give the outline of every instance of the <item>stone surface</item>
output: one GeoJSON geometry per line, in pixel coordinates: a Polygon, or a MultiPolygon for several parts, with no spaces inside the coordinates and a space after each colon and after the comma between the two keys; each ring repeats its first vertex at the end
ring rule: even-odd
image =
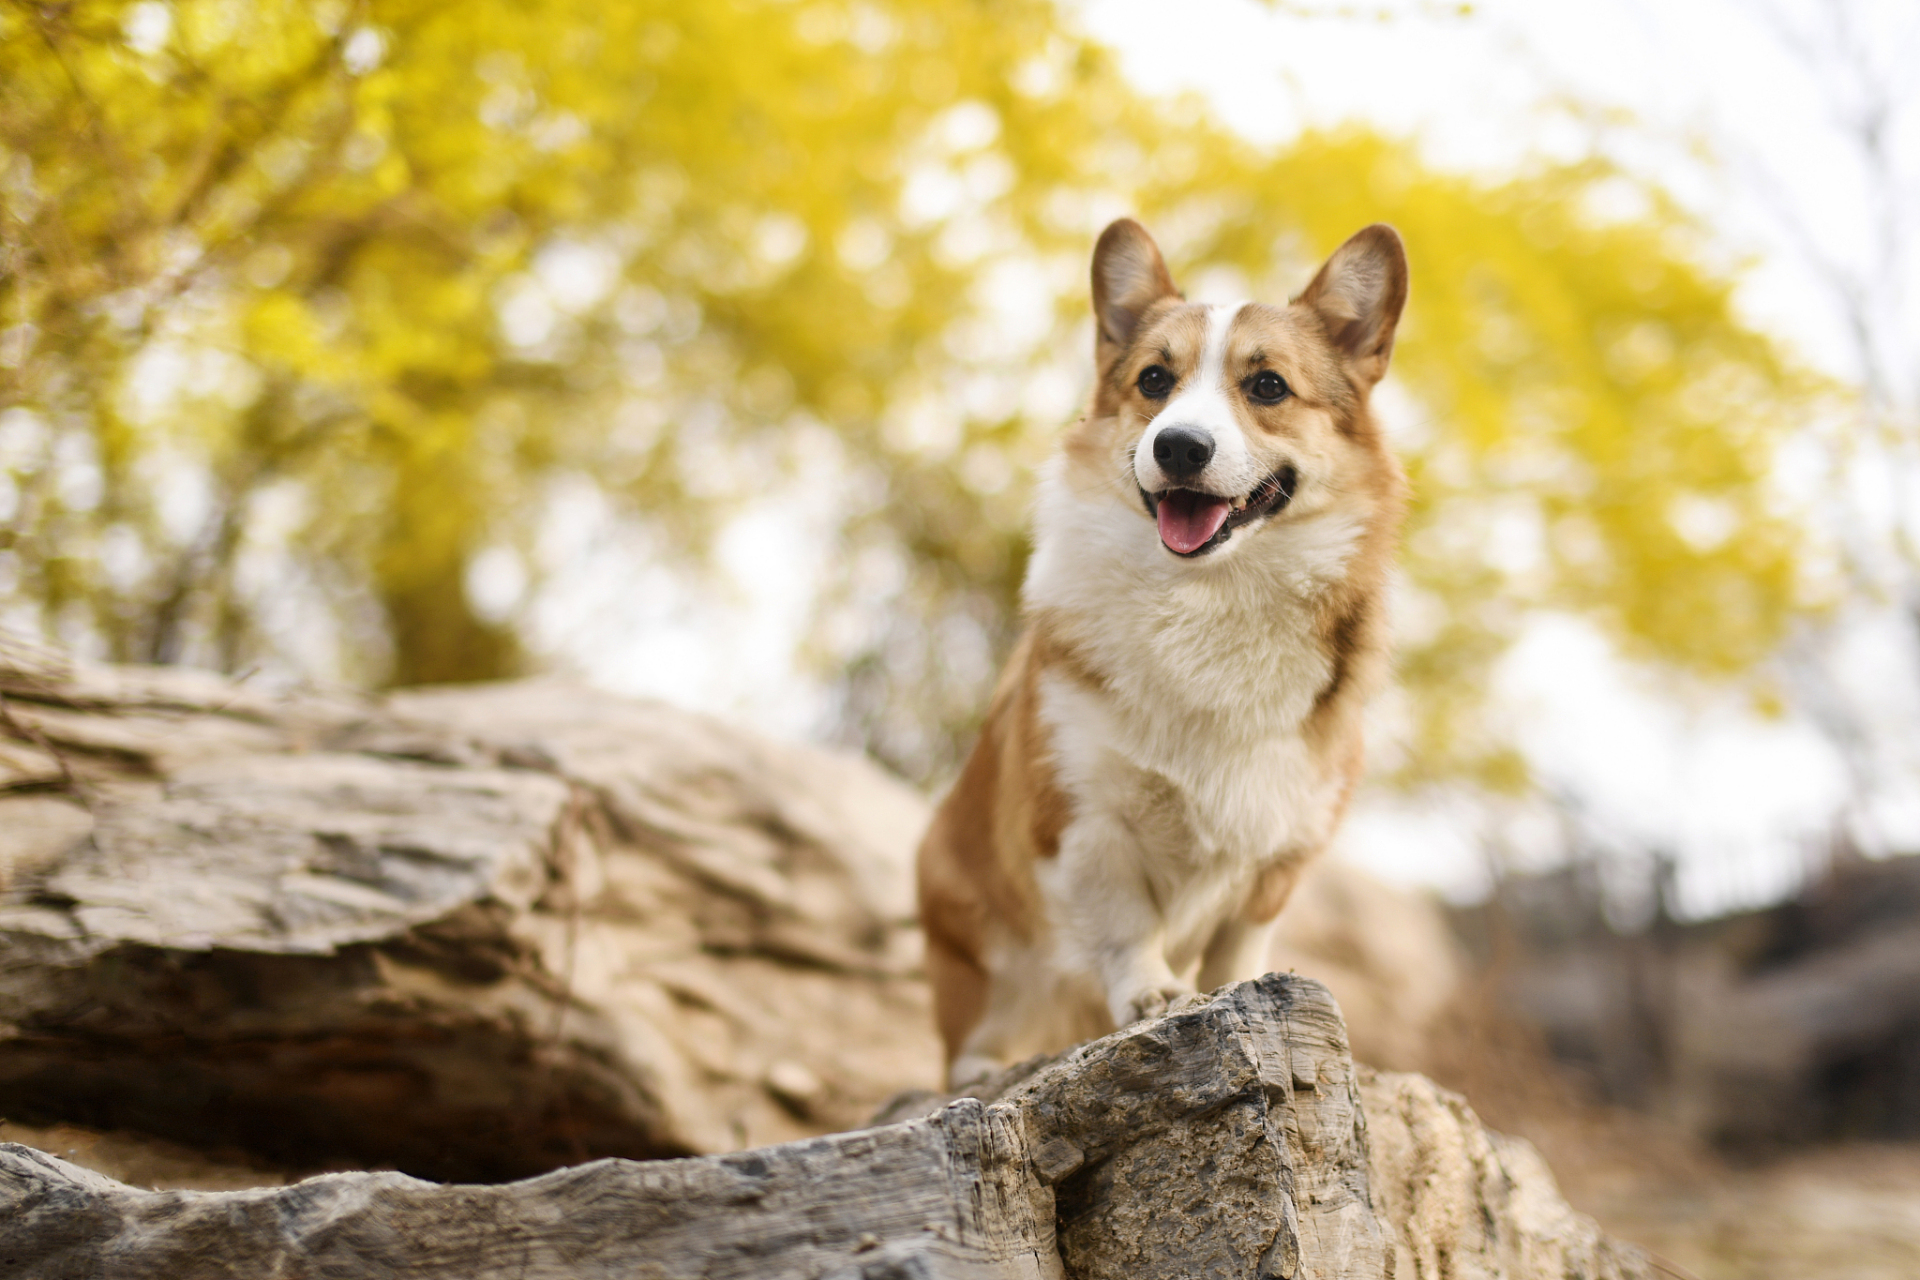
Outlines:
{"type": "MultiPolygon", "coordinates": [[[[1278,1163],[1257,1158],[1275,1116],[1242,1099],[1193,1107],[1186,1123],[1133,1140],[1121,1154],[1098,1163],[1084,1159],[1071,1127],[1033,1135],[1030,1155],[1042,1180],[1056,1184],[1059,1243],[1070,1276],[1192,1275],[1198,1276],[1389,1277],[1393,1280],[1652,1280],[1658,1270],[1643,1251],[1606,1237],[1592,1220],[1569,1207],[1545,1164],[1529,1144],[1486,1129],[1462,1099],[1420,1076],[1351,1067],[1336,1005],[1298,999],[1281,1017],[1266,1016],[1260,1043],[1286,1045],[1287,1075],[1293,1102],[1280,1116],[1283,1138],[1265,1141],[1288,1156],[1278,1163]]],[[[994,1102],[1021,1097],[1076,1056],[1020,1064],[972,1092],[994,1102]]],[[[1199,1061],[1199,1055],[1175,1052],[1148,1068],[1136,1051],[1108,1056],[1163,1079],[1170,1090],[1193,1089],[1177,1064],[1199,1061]]],[[[929,1114],[951,1100],[924,1092],[894,1098],[879,1120],[929,1114]]],[[[1321,985],[1275,974],[1259,984],[1296,983],[1317,994],[1321,985]]],[[[1166,1033],[1137,1042],[1143,1047],[1169,1040],[1166,1033]]],[[[1102,1096],[1098,1079],[1082,1095],[1102,1096]]]]}
{"type": "Polygon", "coordinates": [[[539,1280],[544,1277],[962,1278],[969,1280],[1170,1280],[1203,1277],[1368,1280],[1387,1275],[1389,1242],[1368,1201],[1363,1122],[1338,1012],[1320,985],[1278,975],[1227,989],[1214,999],[1109,1036],[1010,1078],[994,1100],[961,1099],[920,1120],[730,1155],[651,1163],[606,1160],[503,1186],[435,1186],[396,1174],[330,1174],[281,1189],[207,1193],[138,1191],[23,1146],[0,1146],[0,1268],[22,1280],[163,1275],[179,1280],[280,1275],[539,1280]]]}
{"type": "Polygon", "coordinates": [[[0,1119],[0,1142],[27,1146],[134,1187],[156,1190],[221,1191],[283,1186],[299,1177],[252,1162],[242,1153],[230,1150],[206,1150],[132,1131],[102,1131],[71,1124],[32,1125],[0,1119]]]}
{"type": "Polygon", "coordinates": [[[1379,1073],[1360,1068],[1357,1081],[1368,1121],[1372,1202],[1395,1234],[1393,1275],[1400,1280],[1635,1280],[1656,1274],[1643,1252],[1606,1238],[1591,1219],[1572,1210],[1563,1199],[1548,1168],[1530,1144],[1487,1130],[1462,1099],[1418,1075],[1379,1073]]]}
{"type": "Polygon", "coordinates": [[[1379,1068],[1408,1071],[1432,1071],[1435,1039],[1447,1033],[1446,1020],[1456,1013],[1468,964],[1440,906],[1431,896],[1390,886],[1337,857],[1327,857],[1310,868],[1277,921],[1267,961],[1273,971],[1298,970],[1328,985],[1345,1015],[1355,1057],[1379,1068]]]}
{"type": "MultiPolygon", "coordinates": [[[[656,1156],[727,1150],[845,1128],[902,1085],[937,1081],[940,1068],[911,916],[910,857],[929,810],[920,797],[856,757],[768,741],[710,718],[549,681],[405,692],[377,701],[335,691],[273,689],[184,669],[89,666],[0,637],[0,1079],[10,1117],[128,1128],[247,1150],[291,1168],[390,1165],[436,1177],[511,1178],[601,1155],[656,1156]]],[[[1416,1048],[1453,971],[1429,906],[1331,862],[1309,877],[1283,921],[1274,963],[1324,977],[1356,1014],[1355,1035],[1388,1066],[1422,1066],[1416,1048]]]]}
{"type": "Polygon", "coordinates": [[[1568,1209],[1532,1149],[1486,1132],[1461,1102],[1420,1078],[1353,1070],[1338,1012],[1323,986],[1276,974],[1004,1075],[976,1097],[938,1102],[928,1115],[875,1128],[723,1156],[645,1163],[609,1159],[501,1186],[438,1186],[389,1172],[325,1175],[285,1188],[222,1192],[139,1191],[24,1146],[0,1145],[0,1270],[21,1280],[164,1275],[176,1280],[282,1275],[539,1280],[552,1277],[1063,1280],[1651,1280],[1651,1264],[1568,1209]]]}
{"type": "MultiPolygon", "coordinates": [[[[911,909],[909,856],[928,812],[922,799],[856,758],[764,741],[704,717],[546,681],[366,697],[261,687],[197,672],[81,666],[0,638],[0,1090],[7,1137],[30,1140],[0,1154],[0,1273],[28,1276],[511,1275],[942,1277],[1612,1278],[1647,1275],[1644,1262],[1568,1210],[1531,1149],[1486,1133],[1462,1104],[1419,1078],[1354,1074],[1340,1013],[1319,983],[1280,974],[1000,1077],[985,1094],[928,1116],[930,1093],[897,1102],[893,1127],[837,1135],[899,1086],[939,1076],[911,909]],[[542,1176],[504,1186],[437,1186],[395,1173],[347,1173],[276,1188],[282,1170],[374,1166],[460,1181],[542,1176]],[[138,1191],[78,1166],[92,1164],[143,1182],[252,1191],[138,1191]],[[598,1157],[687,1156],[759,1145],[754,1152],[650,1163],[598,1157]]],[[[1357,1011],[1366,1042],[1404,1063],[1451,992],[1456,970],[1424,907],[1333,863],[1308,880],[1276,943],[1281,963],[1327,974],[1357,1011]]]]}
{"type": "Polygon", "coordinates": [[[643,1157],[725,1150],[826,1132],[855,1123],[902,1083],[937,1078],[939,1063],[911,918],[910,859],[927,811],[918,795],[855,757],[768,742],[704,717],[550,681],[442,690],[372,701],[345,694],[263,689],[193,671],[91,667],[0,644],[0,1089],[9,1119],[77,1122],[238,1149],[292,1168],[390,1166],[442,1178],[512,1178],[603,1155],[643,1157]]]}

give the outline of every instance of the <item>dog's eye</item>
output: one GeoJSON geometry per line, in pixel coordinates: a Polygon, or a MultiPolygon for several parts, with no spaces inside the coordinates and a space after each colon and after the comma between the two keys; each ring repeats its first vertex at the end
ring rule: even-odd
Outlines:
{"type": "Polygon", "coordinates": [[[1254,375],[1247,384],[1246,389],[1250,397],[1256,401],[1268,404],[1278,403],[1290,393],[1290,389],[1284,379],[1274,371],[1266,370],[1254,375]]]}
{"type": "Polygon", "coordinates": [[[1143,369],[1137,379],[1137,387],[1143,395],[1153,399],[1163,398],[1170,392],[1176,380],[1172,372],[1163,366],[1156,364],[1143,369]]]}

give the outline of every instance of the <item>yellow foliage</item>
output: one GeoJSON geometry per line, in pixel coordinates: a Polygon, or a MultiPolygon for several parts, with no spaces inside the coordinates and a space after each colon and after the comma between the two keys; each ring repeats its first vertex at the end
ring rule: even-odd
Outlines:
{"type": "Polygon", "coordinates": [[[324,601],[350,676],[408,682],[498,676],[521,662],[512,624],[476,613],[463,577],[481,549],[527,542],[556,476],[584,477],[694,553],[720,514],[776,485],[790,454],[825,429],[838,444],[854,506],[818,640],[819,660],[840,673],[848,731],[911,773],[935,776],[954,757],[1013,628],[1026,474],[1072,409],[1043,388],[1086,373],[1084,257],[1103,218],[1132,209],[1153,225],[1186,275],[1224,269],[1267,297],[1298,287],[1316,258],[1360,224],[1392,220],[1408,238],[1416,290],[1395,362],[1418,501],[1406,557],[1410,626],[1402,667],[1417,717],[1412,776],[1471,770],[1512,781],[1512,756],[1475,721],[1487,672],[1527,609],[1566,608],[1601,618],[1632,651],[1716,675],[1746,670],[1776,642],[1797,600],[1795,534],[1766,493],[1772,445],[1814,392],[1730,309],[1728,277],[1707,268],[1700,234],[1655,193],[1597,165],[1545,168],[1496,184],[1435,172],[1409,146],[1362,132],[1313,135],[1268,152],[1224,133],[1193,104],[1146,102],[1042,0],[636,0],[632,3],[386,0],[3,3],[0,19],[0,575],[22,619],[123,657],[250,665],[285,639],[263,620],[294,589],[324,601]],[[998,298],[1035,297],[1052,326],[1009,338],[998,298]],[[270,533],[264,495],[291,493],[298,520],[270,533]],[[285,569],[263,584],[243,572],[250,546],[285,569]]]}

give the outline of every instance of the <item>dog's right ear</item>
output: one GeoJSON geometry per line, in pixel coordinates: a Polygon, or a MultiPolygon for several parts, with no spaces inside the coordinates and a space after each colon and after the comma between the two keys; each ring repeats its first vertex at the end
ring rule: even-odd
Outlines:
{"type": "Polygon", "coordinates": [[[1156,244],[1139,222],[1124,218],[1109,224],[1098,240],[1092,260],[1092,295],[1096,329],[1096,360],[1102,369],[1127,345],[1144,312],[1154,303],[1165,297],[1180,297],[1156,244]]]}
{"type": "Polygon", "coordinates": [[[1401,237],[1391,226],[1376,223],[1355,233],[1328,259],[1298,300],[1318,313],[1332,343],[1364,385],[1370,387],[1384,376],[1393,348],[1395,331],[1408,296],[1408,260],[1401,237]]]}

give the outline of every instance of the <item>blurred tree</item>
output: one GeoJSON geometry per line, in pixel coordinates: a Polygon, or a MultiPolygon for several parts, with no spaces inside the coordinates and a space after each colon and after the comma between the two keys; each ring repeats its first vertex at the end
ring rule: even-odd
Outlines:
{"type": "Polygon", "coordinates": [[[122,657],[244,666],[278,653],[297,664],[328,634],[343,675],[408,683],[505,675],[524,660],[509,611],[476,603],[475,566],[526,549],[567,477],[585,478],[691,558],[726,511],[778,489],[797,457],[831,453],[848,552],[826,567],[816,658],[841,676],[843,730],[913,777],[939,777],[962,746],[1015,624],[1027,474],[1074,408],[1086,377],[1085,254],[1106,217],[1138,210],[1193,279],[1273,297],[1298,286],[1317,258],[1356,226],[1384,217],[1408,235],[1417,288],[1397,363],[1419,500],[1407,556],[1410,777],[1467,771],[1515,784],[1518,767],[1476,715],[1486,672],[1524,610],[1545,604],[1592,613],[1643,653],[1712,673],[1740,672],[1769,650],[1798,600],[1793,532],[1765,487],[1772,443],[1812,389],[1736,317],[1692,227],[1655,193],[1599,165],[1552,168],[1493,184],[1431,172],[1410,147],[1361,133],[1310,136],[1278,152],[1255,149],[1212,124],[1194,104],[1145,101],[1042,0],[475,1],[0,3],[0,571],[10,619],[122,657]]]}
{"type": "MultiPolygon", "coordinates": [[[[580,470],[692,540],[711,501],[764,487],[779,451],[767,431],[822,414],[856,438],[895,378],[959,310],[962,279],[899,214],[904,163],[932,120],[955,102],[996,93],[1028,48],[1044,47],[1054,14],[1042,4],[481,3],[8,3],[0,15],[0,142],[5,170],[4,315],[11,577],[16,591],[70,637],[95,636],[115,657],[242,664],[257,655],[257,604],[234,578],[277,484],[300,501],[284,545],[347,620],[346,650],[365,674],[406,682],[498,676],[518,661],[511,630],[475,615],[464,574],[481,548],[525,533],[547,475],[580,470]],[[747,466],[726,447],[745,438],[773,452],[747,466]]],[[[1058,103],[1019,118],[1034,133],[1057,128],[1058,103]]]]}

